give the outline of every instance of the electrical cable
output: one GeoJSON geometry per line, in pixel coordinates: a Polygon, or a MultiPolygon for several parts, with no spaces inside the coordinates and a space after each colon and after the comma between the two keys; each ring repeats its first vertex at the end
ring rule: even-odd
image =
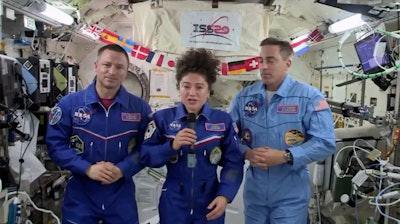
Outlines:
{"type": "Polygon", "coordinates": [[[319,190],[318,185],[315,185],[316,196],[317,204],[316,202],[317,206],[318,220],[318,224],[320,224],[322,222],[321,215],[320,200],[320,194],[319,190]]]}
{"type": "MultiPolygon", "coordinates": [[[[22,171],[24,159],[23,158],[25,154],[28,149],[29,146],[32,141],[32,139],[31,138],[23,151],[22,148],[22,141],[21,144],[21,148],[19,162],[19,172],[18,177],[17,190],[17,194],[18,194],[22,180],[22,171]]],[[[32,115],[33,114],[29,113],[31,121],[32,127],[31,127],[32,129],[34,124],[33,122],[32,115]]],[[[33,130],[31,130],[30,133],[33,133],[33,130]]],[[[24,122],[25,124],[25,120],[24,118],[24,122]]],[[[25,114],[25,110],[24,113],[22,114],[25,114]]],[[[24,125],[23,126],[24,128],[24,125]]]]}
{"type": "MultiPolygon", "coordinates": [[[[334,160],[334,164],[337,164],[337,160],[340,154],[344,151],[350,149],[352,149],[355,157],[357,161],[361,168],[365,170],[365,167],[361,160],[358,158],[356,150],[357,149],[367,153],[368,154],[371,152],[365,149],[358,146],[351,145],[349,146],[345,146],[340,149],[336,154],[334,160]]],[[[343,175],[339,175],[342,177],[343,177],[343,175]]]]}
{"type": "Polygon", "coordinates": [[[355,199],[354,198],[355,202],[355,209],[354,207],[355,212],[356,224],[359,224],[358,210],[358,206],[357,199],[358,198],[357,195],[357,191],[356,189],[356,193],[354,197],[355,199]]]}
{"type": "Polygon", "coordinates": [[[394,186],[400,186],[400,183],[396,183],[396,184],[391,185],[385,188],[381,191],[378,194],[375,200],[376,205],[378,210],[381,215],[387,218],[397,222],[399,224],[400,224],[400,220],[386,214],[381,211],[380,206],[378,206],[379,202],[378,204],[378,198],[381,196],[382,192],[383,192],[390,188],[394,186]]]}
{"type": "MultiPolygon", "coordinates": [[[[343,60],[343,57],[341,49],[343,44],[350,36],[356,32],[356,30],[350,30],[352,31],[347,31],[342,37],[339,42],[337,50],[338,54],[338,59],[343,69],[344,69],[352,75],[357,78],[367,79],[368,78],[376,78],[391,73],[400,68],[400,60],[398,63],[394,63],[394,66],[393,66],[389,68],[385,68],[384,71],[371,74],[367,74],[359,73],[349,69],[345,64],[343,60]]],[[[400,35],[398,34],[394,34],[394,32],[389,32],[382,30],[378,30],[379,33],[399,39],[400,39],[400,35]]]]}
{"type": "Polygon", "coordinates": [[[359,196],[365,200],[369,200],[368,203],[372,205],[376,206],[373,219],[376,220],[378,213],[383,217],[391,219],[396,221],[400,224],[400,220],[383,213],[380,207],[388,207],[400,203],[400,183],[393,183],[392,179],[400,179],[400,175],[398,172],[400,168],[389,163],[385,160],[382,160],[380,156],[376,155],[374,158],[374,163],[364,165],[364,162],[358,157],[360,156],[357,152],[361,151],[366,153],[369,155],[376,147],[369,142],[362,139],[358,139],[353,142],[354,145],[342,147],[335,156],[334,160],[335,166],[338,166],[338,159],[348,158],[345,156],[339,156],[345,151],[350,149],[353,150],[353,154],[348,160],[346,172],[343,172],[339,166],[341,172],[338,176],[348,175],[349,167],[352,163],[351,161],[355,159],[360,167],[359,172],[364,172],[364,174],[360,174],[360,178],[363,175],[367,175],[370,180],[374,183],[373,188],[370,187],[365,190],[360,190],[359,186],[354,181],[352,184],[355,196],[355,217],[358,224],[360,221],[358,215],[358,205],[362,202],[358,200],[359,196]],[[378,192],[376,196],[367,195],[369,190],[368,189],[378,192]],[[358,146],[362,142],[365,146],[371,147],[371,151],[358,146]],[[379,200],[387,200],[396,198],[396,200],[386,203],[380,203],[379,200]],[[390,188],[390,192],[386,193],[390,188]],[[377,170],[378,166],[380,170],[377,170]],[[382,190],[385,185],[386,187],[382,190]]]}
{"type": "Polygon", "coordinates": [[[6,201],[10,200],[7,198],[10,196],[14,196],[16,194],[25,196],[26,198],[33,207],[35,209],[38,211],[45,213],[49,213],[54,219],[56,222],[56,224],[61,224],[61,222],[59,218],[55,215],[53,211],[37,207],[37,205],[33,202],[31,198],[26,192],[22,191],[18,192],[10,192],[6,194],[5,199],[6,201]]]}

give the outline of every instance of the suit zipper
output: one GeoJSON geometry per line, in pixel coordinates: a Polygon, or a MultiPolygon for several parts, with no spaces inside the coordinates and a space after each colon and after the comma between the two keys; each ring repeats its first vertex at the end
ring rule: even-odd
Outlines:
{"type": "MultiPolygon", "coordinates": [[[[107,110],[99,101],[99,103],[104,110],[106,115],[106,124],[105,131],[106,129],[105,135],[108,136],[108,123],[109,111],[111,107],[116,103],[113,102],[108,108],[107,110]]],[[[104,154],[104,161],[107,161],[107,157],[108,145],[108,141],[107,137],[105,141],[104,154]]]]}

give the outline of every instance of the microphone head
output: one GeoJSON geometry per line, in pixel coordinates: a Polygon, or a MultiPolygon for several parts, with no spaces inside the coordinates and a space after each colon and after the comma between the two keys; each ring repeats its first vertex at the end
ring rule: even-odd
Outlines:
{"type": "Polygon", "coordinates": [[[197,117],[195,113],[188,113],[187,118],[187,122],[191,123],[195,123],[196,121],[196,117],[197,117]]]}

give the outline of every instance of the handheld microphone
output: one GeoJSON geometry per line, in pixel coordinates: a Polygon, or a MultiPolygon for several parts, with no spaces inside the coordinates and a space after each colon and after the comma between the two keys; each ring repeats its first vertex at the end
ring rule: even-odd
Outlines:
{"type": "MultiPolygon", "coordinates": [[[[194,130],[197,117],[195,113],[188,113],[187,117],[188,127],[189,128],[193,130],[194,130]]],[[[190,153],[194,153],[194,145],[193,143],[190,147],[190,153]]]]}

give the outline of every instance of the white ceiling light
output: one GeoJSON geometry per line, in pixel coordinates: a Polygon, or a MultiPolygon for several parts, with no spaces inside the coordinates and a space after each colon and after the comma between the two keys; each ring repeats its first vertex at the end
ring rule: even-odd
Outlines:
{"type": "Polygon", "coordinates": [[[361,14],[356,14],[352,16],[339,21],[332,24],[328,27],[329,32],[332,33],[339,33],[343,32],[347,30],[353,29],[363,25],[367,23],[361,18],[361,14]]]}
{"type": "Polygon", "coordinates": [[[71,16],[64,12],[54,7],[47,3],[45,3],[45,7],[44,11],[40,12],[42,14],[56,21],[66,25],[72,25],[74,21],[74,20],[71,16]]]}

